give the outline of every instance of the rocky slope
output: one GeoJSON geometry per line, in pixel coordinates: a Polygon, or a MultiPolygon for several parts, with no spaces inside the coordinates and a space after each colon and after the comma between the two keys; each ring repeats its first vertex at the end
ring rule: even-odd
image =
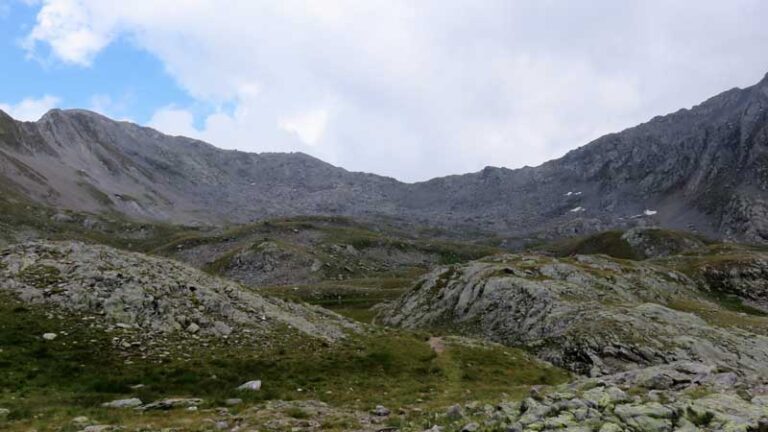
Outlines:
{"type": "MultiPolygon", "coordinates": [[[[440,421],[450,430],[503,430],[509,432],[552,430],[615,432],[626,431],[761,431],[768,427],[768,390],[765,379],[757,376],[741,378],[734,373],[717,369],[700,363],[679,362],[673,364],[642,369],[603,377],[599,379],[587,379],[543,391],[533,391],[531,396],[521,401],[481,405],[456,406],[440,421]]],[[[431,430],[443,430],[439,425],[431,430]]]]}
{"type": "Polygon", "coordinates": [[[768,221],[766,153],[768,142],[768,77],[753,87],[727,91],[689,110],[682,110],[627,130],[601,138],[560,158],[538,167],[513,170],[490,167],[476,173],[410,184],[374,175],[348,172],[303,154],[252,154],[221,150],[202,142],[180,137],[171,137],[128,123],[114,121],[88,111],[52,111],[37,122],[24,124],[0,113],[0,189],[17,191],[42,203],[81,210],[118,212],[133,217],[193,223],[243,222],[266,217],[315,214],[394,218],[404,224],[421,224],[473,231],[483,230],[518,238],[567,236],[618,227],[653,224],[679,229],[694,230],[717,237],[763,242],[768,238],[768,221]]]}
{"type": "Polygon", "coordinates": [[[356,329],[355,325],[326,310],[264,297],[231,282],[211,276],[174,261],[119,251],[111,248],[75,242],[33,242],[10,247],[0,252],[0,290],[12,293],[24,302],[54,306],[58,312],[75,313],[105,329],[134,329],[139,337],[159,337],[173,335],[184,337],[224,337],[235,338],[243,342],[269,338],[286,331],[293,331],[313,337],[334,340],[344,337],[345,333],[356,329]]]}
{"type": "Polygon", "coordinates": [[[761,311],[743,306],[743,300],[760,303],[762,282],[742,284],[741,280],[758,280],[765,269],[765,257],[761,252],[741,252],[752,257],[750,266],[733,265],[738,270],[714,271],[734,256],[729,253],[647,261],[619,260],[600,255],[553,258],[536,255],[502,255],[463,265],[442,267],[427,275],[399,300],[382,308],[379,318],[385,324],[409,328],[434,329],[481,337],[513,346],[526,346],[542,358],[581,374],[600,376],[647,366],[687,360],[754,373],[768,373],[768,318],[761,311]],[[727,295],[736,295],[735,300],[725,301],[727,295]]]}

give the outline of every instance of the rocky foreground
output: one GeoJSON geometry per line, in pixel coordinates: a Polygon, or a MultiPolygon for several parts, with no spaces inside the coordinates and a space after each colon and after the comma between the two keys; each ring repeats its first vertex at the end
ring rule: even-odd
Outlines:
{"type": "Polygon", "coordinates": [[[765,378],[742,379],[739,374],[699,363],[677,362],[669,365],[653,367],[592,379],[586,379],[553,389],[542,390],[521,401],[469,409],[477,423],[462,426],[461,430],[481,430],[528,431],[551,430],[615,432],[624,431],[768,431],[768,386],[765,378]]]}
{"type": "MultiPolygon", "coordinates": [[[[506,254],[434,269],[398,300],[378,307],[380,323],[414,330],[406,335],[352,322],[322,308],[272,298],[177,262],[85,243],[39,241],[15,245],[0,252],[0,292],[60,323],[59,330],[19,336],[6,332],[7,352],[0,351],[0,360],[15,358],[52,365],[47,377],[58,378],[56,352],[66,356],[66,367],[99,382],[95,387],[74,387],[65,379],[56,387],[91,392],[85,409],[69,409],[41,430],[81,430],[86,432],[175,430],[282,431],[542,431],[768,431],[768,261],[766,253],[754,248],[699,243],[664,254],[634,239],[651,259],[629,260],[600,255],[578,255],[558,258],[539,254],[506,254]],[[127,377],[120,385],[77,365],[87,360],[92,367],[106,360],[127,377]],[[95,343],[104,334],[119,359],[94,358],[84,344],[95,343]],[[414,395],[389,396],[407,381],[414,395]],[[339,392],[350,392],[342,400],[352,403],[329,403],[339,392]],[[296,383],[294,387],[275,392],[285,379],[296,383]],[[159,383],[183,390],[183,395],[165,391],[159,383]],[[242,374],[232,378],[227,368],[231,363],[242,374]],[[456,333],[473,339],[440,336],[456,333]],[[260,379],[272,372],[264,388],[260,379]],[[260,350],[266,357],[249,357],[260,350]]],[[[0,408],[0,418],[23,415],[26,391],[1,378],[2,387],[11,390],[13,410],[0,408]]],[[[37,363],[27,370],[14,366],[14,374],[34,389],[37,363]]],[[[6,312],[30,319],[25,307],[9,307],[6,312]]]]}
{"type": "MultiPolygon", "coordinates": [[[[171,399],[143,405],[137,400],[114,401],[111,408],[145,411],[177,409],[186,414],[176,415],[180,427],[160,430],[299,431],[337,430],[367,432],[398,431],[463,432],[495,431],[502,432],[547,431],[591,432],[670,432],[723,431],[760,432],[768,430],[768,377],[745,378],[736,373],[693,362],[677,362],[672,364],[641,369],[597,378],[581,379],[569,384],[555,387],[534,387],[529,396],[521,400],[492,403],[471,402],[452,406],[442,411],[392,410],[384,406],[378,406],[368,412],[332,406],[318,401],[272,401],[233,412],[232,408],[243,403],[241,399],[227,400],[226,406],[198,411],[199,399],[171,399]]],[[[74,424],[86,432],[159,430],[144,426],[126,427],[96,423],[83,416],[74,419],[74,424]]]]}

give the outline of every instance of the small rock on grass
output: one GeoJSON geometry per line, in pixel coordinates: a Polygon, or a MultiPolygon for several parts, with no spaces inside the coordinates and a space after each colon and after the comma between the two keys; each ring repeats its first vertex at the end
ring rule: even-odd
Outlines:
{"type": "Polygon", "coordinates": [[[120,430],[120,428],[116,426],[110,425],[92,425],[84,428],[81,432],[107,432],[120,430]]]}
{"type": "Polygon", "coordinates": [[[258,391],[261,389],[262,382],[259,380],[252,380],[254,381],[249,381],[237,387],[237,390],[241,390],[258,391]]]}
{"type": "Polygon", "coordinates": [[[103,402],[102,407],[113,408],[134,408],[142,405],[144,403],[140,399],[136,398],[130,398],[128,399],[122,399],[104,403],[103,402]]]}
{"type": "Polygon", "coordinates": [[[91,421],[89,418],[85,416],[79,416],[74,418],[73,417],[72,424],[83,426],[91,421]]]}
{"type": "Polygon", "coordinates": [[[457,404],[452,406],[447,410],[446,415],[449,419],[456,420],[464,417],[463,411],[461,406],[457,404]]]}
{"type": "Polygon", "coordinates": [[[186,408],[196,407],[204,402],[202,399],[192,398],[175,398],[171,399],[166,399],[153,402],[149,404],[138,407],[136,409],[147,411],[150,410],[171,410],[169,409],[188,407],[186,408]]]}
{"type": "Polygon", "coordinates": [[[382,417],[389,416],[391,411],[382,405],[377,405],[374,410],[371,411],[372,414],[376,416],[382,417]]]}

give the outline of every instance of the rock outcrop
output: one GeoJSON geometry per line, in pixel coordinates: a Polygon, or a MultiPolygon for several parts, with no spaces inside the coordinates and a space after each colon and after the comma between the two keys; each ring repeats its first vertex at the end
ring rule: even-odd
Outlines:
{"type": "Polygon", "coordinates": [[[453,331],[510,345],[527,347],[544,359],[581,374],[597,376],[625,371],[647,366],[687,360],[756,373],[768,373],[768,317],[747,315],[729,310],[714,299],[696,279],[656,263],[618,260],[603,256],[581,256],[559,259],[530,255],[504,255],[459,266],[442,267],[427,275],[399,300],[382,308],[378,319],[385,324],[415,329],[422,328],[453,331]]]}
{"type": "MultiPolygon", "coordinates": [[[[482,424],[488,430],[525,431],[555,430],[608,432],[615,431],[761,431],[768,427],[768,387],[761,377],[739,378],[734,374],[704,364],[683,362],[593,379],[581,380],[540,393],[535,393],[520,402],[505,402],[494,405],[469,404],[464,410],[468,416],[460,421],[466,424],[482,424]]],[[[450,426],[451,418],[447,416],[442,420],[450,426]]]]}
{"type": "Polygon", "coordinates": [[[334,340],[357,328],[354,324],[325,309],[261,296],[232,282],[214,277],[175,261],[120,251],[107,247],[74,242],[34,242],[13,246],[0,252],[0,289],[11,292],[27,303],[50,305],[60,310],[89,315],[104,327],[134,329],[146,334],[194,336],[199,337],[226,337],[233,335],[255,338],[288,329],[310,336],[334,340]]]}

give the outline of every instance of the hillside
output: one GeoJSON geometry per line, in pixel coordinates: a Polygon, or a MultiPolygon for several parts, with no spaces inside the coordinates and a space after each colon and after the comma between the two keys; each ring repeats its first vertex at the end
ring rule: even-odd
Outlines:
{"type": "Polygon", "coordinates": [[[37,122],[18,122],[0,113],[0,186],[43,204],[83,211],[119,214],[133,218],[191,224],[243,223],[268,218],[302,215],[343,215],[372,220],[385,220],[405,226],[433,226],[470,236],[474,233],[501,234],[514,246],[533,239],[561,237],[641,225],[652,225],[697,232],[720,239],[764,242],[768,235],[766,157],[768,138],[768,77],[751,88],[729,90],[689,110],[682,110],[616,134],[609,134],[540,167],[513,170],[488,167],[480,172],[409,184],[376,175],[350,172],[303,154],[255,154],[221,150],[206,143],[182,137],[170,137],[153,130],[81,110],[51,111],[37,122]]]}
{"type": "Polygon", "coordinates": [[[377,430],[411,415],[414,426],[420,422],[424,412],[464,401],[495,399],[500,392],[521,397],[533,385],[563,383],[569,374],[518,349],[458,338],[445,338],[437,354],[425,334],[384,329],[356,323],[322,308],[263,295],[242,285],[203,273],[179,262],[80,242],[35,241],[11,246],[0,251],[0,422],[3,430],[147,431],[174,430],[239,430],[246,427],[273,429],[317,430],[322,423],[323,430],[377,430]],[[380,404],[400,408],[394,415],[370,413],[380,404]],[[261,387],[246,391],[237,387],[258,379],[261,387]]]}
{"type": "MultiPolygon", "coordinates": [[[[541,246],[545,254],[496,254],[468,262],[475,255],[490,252],[481,247],[396,236],[385,228],[377,232],[346,219],[299,218],[210,231],[179,228],[153,240],[152,225],[143,227],[151,242],[139,241],[135,246],[186,260],[211,272],[242,279],[248,286],[207,274],[177,261],[80,242],[39,240],[12,245],[0,251],[0,363],[6,372],[0,380],[0,424],[11,430],[155,431],[264,430],[408,431],[589,430],[665,431],[684,430],[759,430],[765,422],[768,354],[768,259],[764,248],[702,241],[696,237],[655,229],[603,233],[577,241],[541,246]],[[322,308],[264,295],[267,291],[289,299],[296,292],[357,287],[383,273],[371,265],[392,265],[405,255],[404,266],[438,267],[422,276],[409,275],[417,281],[399,299],[377,306],[379,321],[405,330],[353,322],[322,308]],[[305,257],[328,260],[330,272],[300,272],[305,257]],[[264,235],[277,247],[277,260],[264,253],[264,235]],[[261,390],[245,391],[237,387],[252,380],[261,380],[261,390]],[[211,267],[203,258],[226,257],[226,266],[211,267]],[[615,250],[639,253],[630,259],[609,257],[615,250]],[[359,263],[341,279],[336,272],[359,263]],[[586,243],[594,255],[579,255],[586,243]],[[271,287],[246,277],[271,280],[271,287]]],[[[71,219],[55,229],[78,225],[80,215],[70,214],[71,219]]],[[[371,294],[388,288],[371,285],[371,294]]],[[[388,294],[367,301],[387,301],[388,294]]]]}

